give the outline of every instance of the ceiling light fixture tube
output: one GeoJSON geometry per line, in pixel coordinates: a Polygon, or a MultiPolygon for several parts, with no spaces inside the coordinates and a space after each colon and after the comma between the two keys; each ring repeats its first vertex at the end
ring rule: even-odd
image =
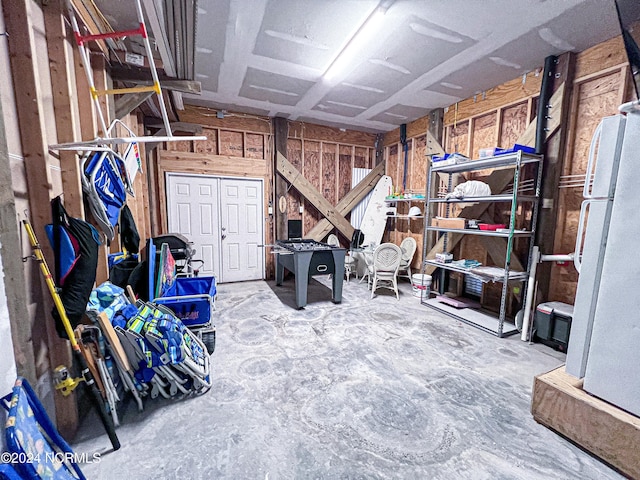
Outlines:
{"type": "Polygon", "coordinates": [[[376,33],[378,33],[381,26],[387,9],[379,6],[370,15],[342,49],[327,69],[323,77],[327,81],[333,81],[352,64],[357,55],[363,51],[364,47],[372,40],[376,33]]]}

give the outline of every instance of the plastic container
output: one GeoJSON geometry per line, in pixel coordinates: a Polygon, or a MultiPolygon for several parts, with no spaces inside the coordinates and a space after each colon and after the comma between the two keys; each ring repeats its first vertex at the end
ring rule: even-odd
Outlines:
{"type": "Polygon", "coordinates": [[[477,227],[481,230],[488,231],[496,231],[499,229],[503,229],[507,226],[504,224],[491,224],[479,223],[477,227]]]}
{"type": "Polygon", "coordinates": [[[430,289],[432,278],[430,275],[417,274],[413,274],[411,279],[412,283],[412,294],[414,297],[421,298],[423,291],[426,298],[428,297],[430,289]]]}
{"type": "Polygon", "coordinates": [[[514,144],[513,147],[504,149],[500,148],[495,148],[494,156],[511,153],[518,151],[522,151],[524,153],[535,154],[535,148],[526,145],[514,144]]]}

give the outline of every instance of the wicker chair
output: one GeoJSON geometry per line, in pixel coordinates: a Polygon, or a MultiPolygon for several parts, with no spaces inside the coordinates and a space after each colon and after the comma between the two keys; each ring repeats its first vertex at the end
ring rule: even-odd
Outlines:
{"type": "MultiPolygon", "coordinates": [[[[352,255],[348,254],[345,257],[345,265],[344,263],[346,279],[348,283],[351,274],[355,275],[357,280],[357,260],[352,255]]],[[[327,244],[334,246],[340,247],[339,238],[334,234],[330,234],[327,239],[327,244]]]]}
{"type": "Polygon", "coordinates": [[[402,251],[402,257],[399,268],[398,273],[398,277],[405,277],[411,279],[411,265],[417,246],[416,240],[412,237],[406,237],[401,243],[400,247],[402,251]],[[405,275],[401,275],[401,272],[405,272],[405,275]]]}
{"type": "Polygon", "coordinates": [[[373,278],[371,298],[373,298],[377,288],[387,288],[394,291],[398,300],[399,298],[397,283],[397,277],[398,271],[402,257],[402,250],[397,245],[390,243],[384,243],[375,250],[373,257],[374,274],[373,278]]]}

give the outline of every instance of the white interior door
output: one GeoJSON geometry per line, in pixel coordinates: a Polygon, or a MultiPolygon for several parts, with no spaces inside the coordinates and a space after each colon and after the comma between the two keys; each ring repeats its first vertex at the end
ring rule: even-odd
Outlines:
{"type": "Polygon", "coordinates": [[[261,180],[245,179],[221,178],[207,176],[166,173],[168,215],[168,232],[181,233],[193,242],[197,252],[195,258],[204,260],[205,266],[200,270],[203,275],[215,275],[218,282],[231,282],[260,279],[264,278],[264,249],[258,246],[264,244],[263,219],[263,185],[261,180]]]}
{"type": "Polygon", "coordinates": [[[258,246],[264,243],[263,238],[263,201],[262,182],[258,180],[236,179],[225,178],[221,180],[220,186],[221,218],[222,273],[223,282],[263,279],[264,249],[258,246]]]}
{"type": "Polygon", "coordinates": [[[167,179],[168,229],[169,233],[181,233],[193,242],[197,253],[193,258],[203,260],[204,264],[200,269],[201,275],[215,275],[219,280],[221,273],[219,261],[220,239],[219,206],[218,179],[211,177],[171,174],[167,173],[167,179]]]}

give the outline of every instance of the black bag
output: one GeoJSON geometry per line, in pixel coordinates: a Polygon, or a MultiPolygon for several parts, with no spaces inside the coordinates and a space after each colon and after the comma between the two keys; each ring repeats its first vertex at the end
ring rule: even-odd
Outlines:
{"type": "MultiPolygon", "coordinates": [[[[72,268],[65,277],[63,285],[59,285],[61,301],[73,329],[80,323],[85,311],[95,280],[98,261],[98,250],[100,243],[98,232],[91,224],[79,219],[69,217],[59,197],[51,201],[53,222],[53,249],[56,260],[56,282],[60,282],[59,260],[61,255],[60,242],[60,229],[64,229],[73,240],[76,247],[76,260],[72,268]]],[[[54,306],[52,312],[56,325],[56,331],[61,338],[68,338],[59,313],[54,306]]]]}
{"type": "Polygon", "coordinates": [[[109,280],[111,283],[124,289],[129,285],[129,279],[132,273],[139,263],[136,258],[129,256],[112,266],[109,272],[109,280]]]}
{"type": "Polygon", "coordinates": [[[362,245],[364,241],[364,235],[361,231],[360,229],[355,229],[353,234],[352,237],[351,242],[350,249],[353,250],[361,248],[362,245]]]}
{"type": "Polygon", "coordinates": [[[129,207],[126,205],[121,209],[119,222],[120,228],[120,236],[122,244],[126,250],[130,253],[136,254],[139,253],[139,249],[140,237],[136,225],[129,207]]]}

